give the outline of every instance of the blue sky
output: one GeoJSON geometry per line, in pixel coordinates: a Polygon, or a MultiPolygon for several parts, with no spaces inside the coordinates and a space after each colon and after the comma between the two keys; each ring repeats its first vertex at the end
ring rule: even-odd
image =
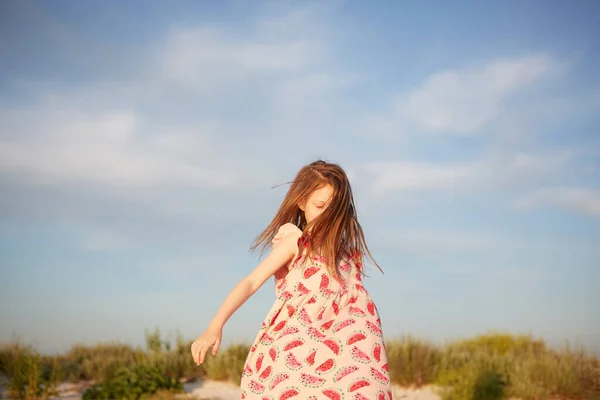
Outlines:
{"type": "MultiPolygon", "coordinates": [[[[15,332],[44,352],[65,351],[72,343],[117,340],[143,345],[144,329],[178,330],[189,340],[201,333],[227,294],[260,260],[247,250],[254,236],[269,223],[287,189],[270,187],[291,180],[300,166],[319,157],[340,163],[349,173],[368,242],[385,275],[371,266],[366,286],[379,306],[387,338],[410,333],[438,342],[499,329],[542,336],[554,345],[566,340],[600,350],[600,314],[592,312],[592,304],[599,304],[600,244],[600,33],[596,25],[600,7],[595,1],[452,2],[427,1],[227,2],[197,1],[160,2],[23,1],[0,4],[0,342],[9,341],[15,332]]],[[[271,280],[226,324],[223,342],[252,341],[274,298],[271,280]]]]}

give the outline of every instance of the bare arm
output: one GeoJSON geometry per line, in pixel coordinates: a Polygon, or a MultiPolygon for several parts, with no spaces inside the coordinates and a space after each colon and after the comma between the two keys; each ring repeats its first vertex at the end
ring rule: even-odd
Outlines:
{"type": "Polygon", "coordinates": [[[270,253],[248,276],[241,280],[229,294],[219,309],[209,325],[208,329],[196,340],[192,346],[192,353],[197,364],[203,362],[206,351],[214,344],[213,355],[217,352],[220,342],[222,328],[229,319],[264,283],[271,276],[283,265],[290,261],[296,252],[297,246],[297,239],[290,235],[283,240],[281,244],[275,247],[270,253]]]}

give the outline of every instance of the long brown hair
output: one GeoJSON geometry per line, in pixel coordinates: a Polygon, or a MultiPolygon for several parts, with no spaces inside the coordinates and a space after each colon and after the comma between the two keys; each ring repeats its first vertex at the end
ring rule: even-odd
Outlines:
{"type": "Polygon", "coordinates": [[[362,228],[358,221],[356,209],[350,184],[345,171],[337,164],[319,160],[302,167],[293,181],[278,211],[268,227],[255,238],[251,247],[252,252],[261,247],[261,252],[266,251],[277,232],[279,227],[287,223],[293,223],[303,231],[303,238],[307,254],[311,255],[320,252],[325,259],[326,266],[332,275],[340,277],[338,266],[339,262],[345,255],[355,258],[362,274],[365,275],[362,265],[362,256],[366,253],[372,262],[383,272],[372,256],[367,246],[362,228]],[[334,189],[329,204],[321,214],[308,224],[299,205],[303,202],[316,190],[328,184],[334,189]]]}

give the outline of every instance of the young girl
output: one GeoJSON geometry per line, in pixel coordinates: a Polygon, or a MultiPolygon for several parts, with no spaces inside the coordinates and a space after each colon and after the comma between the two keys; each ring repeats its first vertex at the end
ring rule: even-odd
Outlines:
{"type": "Polygon", "coordinates": [[[234,312],[273,275],[275,279],[276,299],[250,349],[241,378],[241,399],[335,399],[392,400],[392,395],[381,323],[376,306],[362,283],[363,270],[362,259],[364,251],[376,265],[367,247],[361,226],[358,222],[350,184],[344,170],[337,165],[320,160],[303,167],[298,173],[276,215],[267,228],[254,241],[252,250],[262,247],[263,252],[272,241],[273,248],[269,255],[245,278],[230,293],[205,332],[192,344],[191,351],[197,365],[202,364],[209,347],[215,356],[220,345],[223,325],[234,312]]]}

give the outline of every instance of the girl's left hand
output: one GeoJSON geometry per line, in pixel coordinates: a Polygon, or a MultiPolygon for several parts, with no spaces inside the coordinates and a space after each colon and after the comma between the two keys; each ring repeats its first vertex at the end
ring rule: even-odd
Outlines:
{"type": "Polygon", "coordinates": [[[214,330],[208,329],[202,334],[192,343],[191,348],[191,352],[195,363],[198,365],[202,364],[204,362],[205,356],[210,347],[213,347],[212,354],[215,357],[217,353],[221,342],[222,335],[222,331],[218,330],[214,330]]]}

